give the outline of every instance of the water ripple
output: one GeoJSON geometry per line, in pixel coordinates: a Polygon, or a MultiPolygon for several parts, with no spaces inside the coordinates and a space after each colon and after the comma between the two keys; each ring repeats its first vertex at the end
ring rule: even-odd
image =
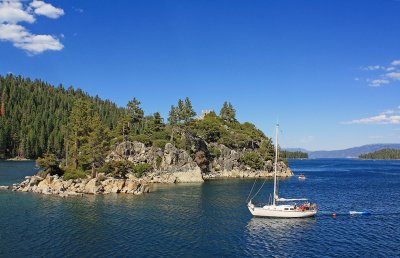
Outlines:
{"type": "MultiPolygon", "coordinates": [[[[400,163],[392,162],[386,164],[381,162],[328,160],[330,162],[311,160],[291,163],[295,173],[304,173],[308,179],[303,182],[293,178],[280,182],[280,193],[285,196],[307,196],[318,202],[320,209],[318,216],[312,219],[272,219],[252,218],[245,205],[245,200],[254,180],[215,180],[201,184],[163,185],[155,186],[151,194],[143,196],[122,195],[92,196],[65,199],[28,193],[0,192],[0,257],[206,257],[399,257],[400,230],[398,226],[400,219],[400,206],[395,205],[400,198],[400,163]],[[371,212],[372,216],[349,216],[349,210],[366,210],[371,212]]],[[[32,163],[7,164],[7,172],[3,170],[0,162],[0,175],[4,175],[0,179],[8,182],[17,181],[33,169],[32,163]],[[13,168],[16,174],[12,176],[13,168]]],[[[264,202],[271,192],[272,181],[267,181],[266,190],[258,199],[264,202]]]]}

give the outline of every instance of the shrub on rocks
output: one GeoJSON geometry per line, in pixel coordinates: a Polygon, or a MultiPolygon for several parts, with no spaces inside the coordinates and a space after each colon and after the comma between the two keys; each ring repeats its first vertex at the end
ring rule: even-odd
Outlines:
{"type": "Polygon", "coordinates": [[[119,161],[113,161],[105,163],[103,167],[100,170],[101,172],[114,177],[125,178],[128,173],[133,173],[134,171],[134,165],[130,162],[126,160],[123,160],[119,161]]]}
{"type": "Polygon", "coordinates": [[[71,168],[67,168],[67,169],[64,174],[63,179],[66,180],[73,179],[86,178],[88,174],[80,170],[75,169],[71,168]]]}
{"type": "Polygon", "coordinates": [[[149,164],[145,163],[140,163],[142,164],[139,164],[135,166],[134,167],[134,172],[135,176],[139,178],[143,176],[142,175],[146,172],[150,171],[152,168],[153,167],[149,164]]]}
{"type": "Polygon", "coordinates": [[[263,166],[263,161],[259,154],[257,152],[253,152],[247,151],[249,152],[244,152],[241,156],[239,160],[242,163],[250,167],[250,168],[258,170],[262,168],[263,166]]]}
{"type": "Polygon", "coordinates": [[[58,175],[60,176],[64,174],[64,171],[58,166],[60,166],[60,162],[59,161],[54,154],[47,154],[42,157],[43,158],[38,158],[36,161],[36,166],[40,168],[45,169],[39,173],[41,177],[46,178],[47,174],[54,175],[58,175]]]}

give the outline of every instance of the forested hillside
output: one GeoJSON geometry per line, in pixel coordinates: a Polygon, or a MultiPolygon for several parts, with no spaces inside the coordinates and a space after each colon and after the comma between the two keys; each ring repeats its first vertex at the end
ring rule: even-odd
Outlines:
{"type": "Polygon", "coordinates": [[[65,156],[65,138],[67,131],[67,124],[74,103],[78,100],[85,100],[92,104],[101,119],[102,123],[110,129],[114,128],[122,112],[116,105],[108,100],[104,101],[96,97],[91,97],[79,89],[75,90],[70,86],[67,90],[61,85],[55,87],[39,80],[32,80],[25,78],[9,75],[5,77],[0,76],[0,158],[8,158],[18,156],[28,158],[35,158],[41,156],[45,153],[52,153],[59,157],[65,156]]]}
{"type": "MultiPolygon", "coordinates": [[[[176,105],[171,106],[167,121],[162,118],[159,112],[147,115],[141,107],[141,102],[134,97],[125,108],[118,108],[114,103],[90,96],[79,89],[75,90],[71,87],[66,89],[62,86],[55,87],[39,80],[33,80],[10,76],[0,77],[0,158],[20,157],[31,158],[46,157],[38,160],[38,165],[47,168],[54,173],[67,173],[70,178],[85,177],[88,172],[100,169],[113,171],[124,170],[132,164],[125,162],[106,166],[105,158],[115,144],[128,141],[138,141],[149,147],[164,149],[167,143],[171,143],[179,149],[186,151],[197,163],[201,165],[218,158],[221,154],[221,145],[241,153],[238,162],[253,169],[266,169],[267,161],[271,160],[274,154],[272,140],[249,122],[241,123],[236,120],[236,111],[230,102],[224,102],[219,114],[210,111],[197,116],[189,98],[179,99],[176,105]],[[63,172],[58,171],[62,167],[63,172]]],[[[152,164],[140,164],[137,170],[144,170],[152,164]]]]}
{"type": "Polygon", "coordinates": [[[281,155],[282,158],[291,159],[308,159],[308,153],[300,151],[291,151],[283,150],[280,155],[281,155]]]}
{"type": "Polygon", "coordinates": [[[385,149],[377,151],[371,153],[363,154],[358,157],[361,159],[373,159],[392,160],[396,160],[400,159],[400,150],[396,149],[385,149]]]}

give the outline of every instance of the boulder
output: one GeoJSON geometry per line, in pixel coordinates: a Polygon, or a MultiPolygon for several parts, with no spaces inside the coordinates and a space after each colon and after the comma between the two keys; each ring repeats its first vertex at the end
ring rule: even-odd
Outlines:
{"type": "Polygon", "coordinates": [[[37,186],[37,190],[36,191],[40,193],[50,193],[51,191],[49,184],[48,185],[48,180],[42,180],[42,182],[41,180],[37,186]]]}
{"type": "Polygon", "coordinates": [[[29,178],[28,177],[29,182],[29,186],[31,186],[31,187],[40,184],[38,183],[44,179],[38,176],[33,176],[29,178]]]}
{"type": "Polygon", "coordinates": [[[125,180],[123,179],[115,179],[111,178],[105,180],[101,183],[104,189],[104,193],[120,193],[122,189],[123,189],[125,184],[125,180]]]}
{"type": "Polygon", "coordinates": [[[85,185],[84,192],[88,194],[96,194],[100,193],[104,190],[103,187],[100,183],[98,179],[94,178],[93,178],[85,185]]]}
{"type": "Polygon", "coordinates": [[[53,192],[63,192],[64,190],[64,188],[63,181],[57,178],[58,179],[54,179],[50,185],[49,185],[53,192]]]}
{"type": "Polygon", "coordinates": [[[179,172],[173,173],[173,175],[176,179],[174,180],[176,184],[177,183],[189,183],[200,182],[204,182],[201,169],[198,167],[197,167],[193,169],[185,172],[179,172]]]}
{"type": "Polygon", "coordinates": [[[123,193],[134,193],[139,186],[141,184],[139,183],[135,180],[129,179],[125,181],[125,185],[123,189],[122,190],[123,193]]]}
{"type": "Polygon", "coordinates": [[[7,190],[11,188],[8,186],[0,186],[0,190],[7,190]]]}

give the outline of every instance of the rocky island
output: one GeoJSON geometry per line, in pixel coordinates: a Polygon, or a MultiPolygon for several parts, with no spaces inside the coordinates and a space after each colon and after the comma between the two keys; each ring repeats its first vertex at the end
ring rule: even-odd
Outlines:
{"type": "MultiPolygon", "coordinates": [[[[81,178],[64,180],[62,176],[47,174],[44,178],[39,175],[26,177],[26,180],[18,184],[13,185],[12,189],[15,191],[40,193],[45,194],[56,194],[63,197],[87,194],[97,194],[120,193],[133,194],[137,195],[150,192],[150,184],[165,183],[183,183],[202,182],[205,180],[223,178],[246,178],[269,177],[273,177],[272,167],[272,163],[269,159],[262,169],[256,170],[240,162],[241,153],[230,149],[223,145],[219,145],[211,144],[211,146],[218,149],[221,153],[220,157],[211,158],[211,160],[192,159],[188,153],[184,150],[178,149],[170,143],[167,143],[164,149],[152,147],[146,147],[143,143],[126,141],[116,145],[114,150],[108,155],[105,161],[106,163],[117,162],[129,162],[133,164],[152,164],[152,169],[145,173],[139,178],[132,173],[128,173],[125,178],[117,178],[112,176],[108,176],[104,173],[98,173],[92,178],[88,174],[87,178],[81,178]]],[[[292,171],[286,166],[284,162],[279,162],[278,169],[280,177],[288,177],[293,175],[292,171]]],[[[196,145],[206,147],[200,152],[209,153],[207,145],[196,145]]]]}
{"type": "MultiPolygon", "coordinates": [[[[204,111],[197,117],[189,98],[179,99],[176,106],[171,106],[166,123],[159,112],[147,115],[141,107],[141,102],[134,98],[123,108],[119,108],[111,102],[91,97],[80,90],[65,89],[61,86],[56,88],[40,81],[32,81],[10,76],[0,78],[1,103],[0,124],[5,126],[0,129],[0,157],[7,158],[16,156],[31,159],[37,159],[36,165],[42,169],[37,175],[25,178],[23,182],[12,186],[12,190],[64,196],[115,193],[140,194],[149,192],[151,184],[201,182],[205,180],[224,178],[252,178],[272,176],[274,148],[271,139],[249,122],[241,123],[236,119],[236,112],[231,103],[225,102],[218,114],[211,110],[204,111]],[[25,107],[29,106],[29,112],[22,112],[18,105],[25,107]],[[17,99],[24,96],[18,104],[11,103],[11,99],[17,99]],[[9,124],[15,125],[11,131],[9,124]]],[[[279,176],[286,177],[294,175],[282,158],[278,163],[279,176]]]]}

